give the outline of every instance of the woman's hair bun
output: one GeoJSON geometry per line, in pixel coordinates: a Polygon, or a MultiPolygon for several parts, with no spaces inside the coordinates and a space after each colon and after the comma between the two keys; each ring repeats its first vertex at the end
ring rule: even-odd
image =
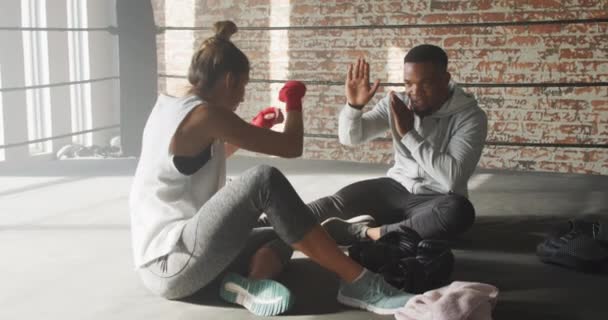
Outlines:
{"type": "Polygon", "coordinates": [[[231,21],[219,21],[214,23],[213,28],[214,33],[215,31],[215,37],[221,39],[229,41],[231,36],[238,31],[238,29],[235,23],[231,21]]]}

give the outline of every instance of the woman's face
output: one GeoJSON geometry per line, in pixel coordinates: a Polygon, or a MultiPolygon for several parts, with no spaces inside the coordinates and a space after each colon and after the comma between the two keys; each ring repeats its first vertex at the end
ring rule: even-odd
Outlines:
{"type": "Polygon", "coordinates": [[[244,101],[245,88],[249,81],[249,75],[250,74],[247,73],[236,76],[233,81],[229,81],[229,88],[225,91],[227,95],[226,96],[226,106],[230,108],[233,112],[237,109],[240,103],[244,101]]]}

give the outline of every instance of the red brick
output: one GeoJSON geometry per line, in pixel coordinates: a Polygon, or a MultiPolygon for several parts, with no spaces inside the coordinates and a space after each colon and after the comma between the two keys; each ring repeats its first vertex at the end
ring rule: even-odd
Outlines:
{"type": "Polygon", "coordinates": [[[506,36],[502,35],[497,35],[499,36],[477,37],[474,38],[476,48],[477,47],[491,47],[493,50],[494,48],[504,46],[506,43],[506,36]]]}
{"type": "Polygon", "coordinates": [[[498,22],[505,21],[506,15],[504,12],[490,12],[486,13],[481,13],[481,20],[484,22],[498,22]]]}
{"type": "Polygon", "coordinates": [[[575,110],[579,110],[588,109],[588,102],[583,100],[567,99],[561,99],[557,100],[554,100],[552,104],[550,106],[553,108],[562,109],[575,110]]]}
{"type": "Polygon", "coordinates": [[[570,34],[587,34],[591,33],[591,31],[595,29],[595,24],[589,23],[578,23],[576,24],[568,24],[563,26],[563,32],[570,34]]]}
{"type": "Polygon", "coordinates": [[[572,94],[578,96],[593,97],[597,97],[601,96],[608,97],[608,87],[594,87],[588,86],[590,87],[580,87],[574,88],[572,94]]]}
{"type": "Polygon", "coordinates": [[[546,24],[544,25],[532,25],[528,26],[528,31],[530,34],[537,35],[545,36],[549,34],[556,33],[560,33],[562,30],[562,26],[558,24],[546,24]]]}
{"type": "Polygon", "coordinates": [[[560,48],[567,47],[583,47],[588,46],[590,38],[586,36],[582,35],[567,35],[560,34],[556,35],[546,35],[542,37],[546,46],[551,47],[556,47],[560,48]]]}
{"type": "Polygon", "coordinates": [[[337,1],[328,1],[324,3],[327,5],[320,5],[320,15],[328,15],[337,16],[349,14],[355,14],[355,8],[351,1],[347,1],[343,2],[335,3],[337,1]],[[328,5],[332,2],[334,2],[330,5],[328,5]]]}
{"type": "Polygon", "coordinates": [[[608,144],[608,138],[607,140],[608,134],[608,125],[604,120],[602,123],[598,124],[597,128],[598,132],[598,134],[601,138],[600,143],[603,144],[608,144]]]}
{"type": "Polygon", "coordinates": [[[571,164],[564,162],[548,162],[542,161],[538,163],[537,162],[538,169],[541,171],[547,171],[565,173],[572,173],[571,164]]]}
{"type": "Polygon", "coordinates": [[[473,38],[469,36],[465,36],[467,37],[454,37],[446,38],[444,41],[443,46],[444,48],[457,47],[469,47],[473,45],[473,38]]]}
{"type": "Polygon", "coordinates": [[[549,10],[552,9],[560,9],[563,5],[562,1],[556,0],[535,0],[533,1],[526,1],[518,8],[523,9],[528,8],[549,10]]]}
{"type": "Polygon", "coordinates": [[[292,16],[303,15],[311,15],[316,14],[317,16],[320,12],[320,6],[314,5],[303,5],[296,2],[291,7],[291,14],[292,16]]]}
{"type": "Polygon", "coordinates": [[[541,38],[536,36],[517,36],[513,37],[507,38],[507,45],[519,47],[524,47],[537,46],[542,43],[541,38]]]}
{"type": "Polygon", "coordinates": [[[461,11],[466,8],[465,7],[466,2],[460,1],[445,1],[431,0],[430,3],[431,1],[430,9],[433,11],[447,11],[454,12],[461,11]]]}
{"type": "Polygon", "coordinates": [[[592,106],[594,111],[602,112],[600,111],[608,112],[608,100],[595,100],[590,102],[592,106]]]}
{"type": "Polygon", "coordinates": [[[598,131],[591,125],[573,124],[570,124],[566,125],[561,125],[559,128],[559,133],[567,135],[575,135],[579,136],[580,135],[588,136],[594,134],[594,131],[598,131]]]}
{"type": "Polygon", "coordinates": [[[586,59],[593,58],[593,51],[592,51],[588,49],[564,49],[560,50],[560,59],[586,59]]]}

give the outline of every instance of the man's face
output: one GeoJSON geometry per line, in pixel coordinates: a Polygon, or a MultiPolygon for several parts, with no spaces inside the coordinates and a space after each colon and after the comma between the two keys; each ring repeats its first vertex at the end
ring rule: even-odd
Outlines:
{"type": "Polygon", "coordinates": [[[404,85],[406,94],[410,100],[412,110],[419,116],[427,116],[437,111],[446,100],[449,91],[448,87],[450,78],[450,74],[440,70],[430,62],[422,62],[418,63],[406,62],[404,65],[404,85]]]}

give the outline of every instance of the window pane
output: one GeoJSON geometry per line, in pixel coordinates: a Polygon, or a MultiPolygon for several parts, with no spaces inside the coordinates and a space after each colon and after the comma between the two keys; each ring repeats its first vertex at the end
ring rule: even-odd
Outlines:
{"type": "MultiPolygon", "coordinates": [[[[4,116],[3,104],[3,100],[2,91],[0,91],[0,145],[4,145],[5,144],[4,137],[4,121],[3,114],[4,116]]],[[[0,150],[0,161],[4,161],[5,159],[5,149],[3,148],[1,149],[0,150]]],[[[2,88],[2,67],[0,64],[0,88],[2,88]]]]}
{"type": "MultiPolygon", "coordinates": [[[[90,79],[89,48],[89,33],[85,31],[69,31],[68,36],[70,77],[70,81],[80,81],[90,79]]],[[[80,131],[92,129],[91,85],[88,83],[70,86],[72,124],[72,131],[80,131]]],[[[87,2],[82,0],[68,0],[67,3],[68,28],[88,28],[87,13],[87,2]]],[[[73,136],[73,142],[88,146],[92,144],[92,133],[73,136]]]]}
{"type": "MultiPolygon", "coordinates": [[[[35,86],[49,84],[49,72],[47,32],[43,31],[23,31],[24,70],[25,74],[25,82],[26,86],[35,86]]],[[[51,110],[50,99],[50,90],[47,88],[31,89],[26,91],[27,113],[28,139],[32,140],[50,137],[52,131],[50,114],[51,110]]],[[[22,26],[27,28],[38,27],[42,28],[46,27],[46,1],[40,0],[21,0],[22,12],[22,26]]],[[[51,152],[52,148],[52,141],[48,141],[29,145],[29,150],[32,155],[51,152]]]]}

